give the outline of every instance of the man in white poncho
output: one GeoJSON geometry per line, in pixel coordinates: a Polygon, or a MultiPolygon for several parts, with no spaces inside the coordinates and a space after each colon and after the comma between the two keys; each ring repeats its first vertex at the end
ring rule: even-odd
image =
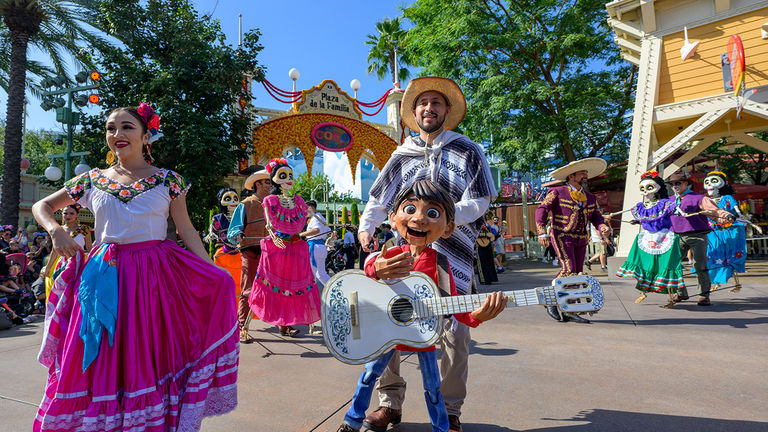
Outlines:
{"type": "MultiPolygon", "coordinates": [[[[428,179],[446,188],[456,204],[455,230],[452,236],[435,242],[431,247],[447,256],[459,295],[472,293],[474,287],[473,268],[474,245],[485,213],[491,201],[497,194],[487,160],[481,147],[463,135],[450,131],[462,121],[466,112],[466,101],[457,84],[450,79],[437,77],[423,77],[412,80],[406,89],[401,106],[403,123],[420,135],[407,138],[394,152],[370,190],[370,199],[361,218],[359,230],[359,240],[362,245],[370,245],[373,232],[386,218],[400,189],[420,179],[428,179]]],[[[465,397],[468,368],[469,326],[455,322],[449,325],[440,342],[443,355],[441,362],[441,389],[449,416],[450,431],[461,431],[459,418],[465,397]]],[[[375,431],[385,431],[388,425],[400,422],[406,382],[399,376],[400,355],[395,355],[380,378],[377,387],[380,397],[380,407],[366,417],[363,426],[375,431]]],[[[387,277],[404,277],[413,266],[412,258],[401,260],[402,267],[387,277]]],[[[371,254],[368,259],[377,259],[378,254],[371,254]]]]}

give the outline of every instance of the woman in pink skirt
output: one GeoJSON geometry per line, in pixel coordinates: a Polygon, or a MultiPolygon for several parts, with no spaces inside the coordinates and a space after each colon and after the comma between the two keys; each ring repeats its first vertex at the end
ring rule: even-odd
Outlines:
{"type": "Polygon", "coordinates": [[[277,325],[281,334],[293,337],[300,331],[290,326],[300,324],[311,324],[320,320],[320,297],[311,268],[308,243],[298,236],[305,226],[307,220],[312,214],[300,195],[288,196],[287,192],[293,185],[293,172],[285,159],[272,159],[266,167],[273,185],[272,194],[263,199],[263,205],[270,238],[261,240],[261,257],[249,300],[252,310],[262,321],[277,325]]]}
{"type": "Polygon", "coordinates": [[[230,412],[237,404],[236,385],[239,347],[231,276],[211,262],[188,216],[185,199],[188,188],[180,174],[151,165],[151,136],[159,136],[159,119],[150,106],[142,103],[138,108],[117,108],[110,113],[106,126],[106,139],[114,165],[107,170],[94,169],[66,182],[64,188],[33,205],[35,218],[52,236],[54,250],[70,262],[56,279],[48,301],[44,337],[38,361],[50,369],[45,393],[34,423],[34,431],[199,431],[203,417],[230,412]],[[89,208],[95,216],[95,244],[86,258],[83,249],[55,222],[53,212],[74,202],[89,208]],[[166,239],[167,219],[170,213],[187,250],[166,239]]]}

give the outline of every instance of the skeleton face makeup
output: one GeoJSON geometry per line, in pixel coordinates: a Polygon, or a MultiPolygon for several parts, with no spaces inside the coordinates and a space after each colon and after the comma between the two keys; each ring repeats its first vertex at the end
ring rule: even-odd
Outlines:
{"type": "Polygon", "coordinates": [[[712,196],[719,195],[719,191],[725,184],[724,180],[719,176],[714,175],[708,176],[704,179],[704,187],[708,194],[708,195],[712,196]]]}
{"type": "Polygon", "coordinates": [[[220,203],[221,205],[230,209],[234,209],[239,203],[239,197],[237,193],[233,191],[230,191],[223,194],[220,203]]]}
{"type": "Polygon", "coordinates": [[[650,179],[643,179],[640,183],[639,187],[640,191],[644,198],[649,198],[654,196],[660,191],[660,186],[654,181],[650,179]]]}
{"type": "Polygon", "coordinates": [[[284,192],[285,191],[291,189],[294,181],[293,172],[291,168],[286,166],[282,166],[284,167],[280,167],[272,178],[272,182],[278,184],[284,192]]]}

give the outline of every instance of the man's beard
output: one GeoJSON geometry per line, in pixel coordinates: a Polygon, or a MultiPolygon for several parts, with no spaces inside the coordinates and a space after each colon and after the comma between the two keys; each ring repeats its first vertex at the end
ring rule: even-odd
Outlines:
{"type": "Polygon", "coordinates": [[[437,117],[438,123],[436,123],[432,126],[428,127],[423,124],[423,118],[422,121],[417,121],[418,125],[421,130],[422,131],[428,133],[428,134],[434,132],[438,130],[443,126],[445,119],[444,117],[442,120],[437,117]]]}

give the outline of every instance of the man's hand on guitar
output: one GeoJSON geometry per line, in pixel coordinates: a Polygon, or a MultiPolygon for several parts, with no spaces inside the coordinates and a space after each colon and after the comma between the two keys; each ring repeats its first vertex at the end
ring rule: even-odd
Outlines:
{"type": "Polygon", "coordinates": [[[501,291],[491,293],[485,300],[482,306],[470,313],[472,317],[481,321],[487,321],[492,319],[499,315],[505,308],[508,299],[501,291]]]}
{"type": "Polygon", "coordinates": [[[405,252],[390,258],[385,258],[388,247],[385,246],[376,258],[374,262],[374,268],[376,272],[376,276],[380,279],[402,278],[408,276],[413,268],[413,257],[409,252],[405,252]]]}

